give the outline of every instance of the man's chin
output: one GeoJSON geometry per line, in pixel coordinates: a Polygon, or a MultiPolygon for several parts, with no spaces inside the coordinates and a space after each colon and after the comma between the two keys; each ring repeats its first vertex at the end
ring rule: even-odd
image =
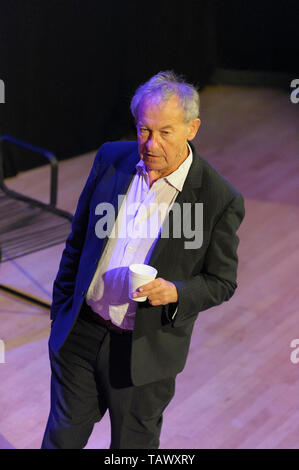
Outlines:
{"type": "Polygon", "coordinates": [[[159,171],[163,169],[164,168],[162,164],[158,162],[152,161],[146,161],[144,162],[148,170],[154,170],[159,171]]]}
{"type": "Polygon", "coordinates": [[[163,157],[160,156],[144,155],[142,158],[144,162],[147,166],[153,166],[157,167],[158,166],[162,166],[163,164],[163,157]]]}

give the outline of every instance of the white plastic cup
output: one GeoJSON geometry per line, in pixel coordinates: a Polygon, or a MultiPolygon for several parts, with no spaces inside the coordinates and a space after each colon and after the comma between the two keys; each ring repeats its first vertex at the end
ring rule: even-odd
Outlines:
{"type": "Polygon", "coordinates": [[[142,302],[146,300],[147,296],[137,298],[133,298],[133,293],[141,286],[155,279],[157,275],[157,271],[154,267],[144,264],[133,264],[129,266],[129,297],[133,300],[138,302],[142,302]]]}

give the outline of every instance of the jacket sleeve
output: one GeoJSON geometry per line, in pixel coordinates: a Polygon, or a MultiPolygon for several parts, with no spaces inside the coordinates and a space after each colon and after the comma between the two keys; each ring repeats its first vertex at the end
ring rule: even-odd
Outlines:
{"type": "Polygon", "coordinates": [[[224,301],[230,300],[237,286],[237,272],[238,260],[237,251],[239,239],[236,233],[245,215],[244,202],[242,195],[238,194],[227,207],[214,227],[209,245],[206,252],[203,269],[196,275],[190,279],[183,281],[171,281],[176,285],[178,293],[178,303],[174,304],[170,304],[168,315],[169,320],[172,320],[174,326],[180,326],[180,323],[195,315],[199,312],[220,304],[224,301]]]}
{"type": "Polygon", "coordinates": [[[78,201],[76,210],[73,219],[71,232],[67,239],[62,255],[57,275],[53,285],[53,292],[50,318],[54,320],[58,311],[65,302],[71,300],[74,293],[77,271],[88,225],[90,200],[96,184],[97,177],[99,173],[100,159],[101,148],[95,158],[92,168],[78,201]]]}

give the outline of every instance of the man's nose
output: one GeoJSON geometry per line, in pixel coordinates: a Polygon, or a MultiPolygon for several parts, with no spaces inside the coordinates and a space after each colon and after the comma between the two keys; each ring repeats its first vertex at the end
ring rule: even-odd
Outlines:
{"type": "Polygon", "coordinates": [[[146,148],[149,152],[153,151],[157,148],[159,144],[158,142],[158,138],[153,132],[149,137],[146,143],[146,148]]]}

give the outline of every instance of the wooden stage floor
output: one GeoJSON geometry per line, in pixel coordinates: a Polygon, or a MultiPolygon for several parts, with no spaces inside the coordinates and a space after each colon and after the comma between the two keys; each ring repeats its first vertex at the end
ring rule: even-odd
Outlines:
{"type": "MultiPolygon", "coordinates": [[[[229,302],[200,314],[196,323],[186,368],[177,378],[176,395],[165,412],[160,449],[268,449],[299,448],[299,364],[291,361],[291,341],[299,338],[299,289],[298,276],[299,252],[299,106],[291,103],[288,92],[276,89],[222,86],[209,86],[201,94],[203,124],[195,141],[197,150],[244,194],[246,205],[246,217],[239,231],[240,238],[238,288],[234,296],[229,302]]],[[[5,343],[5,362],[0,364],[0,449],[39,449],[49,410],[50,371],[48,357],[49,316],[47,311],[2,293],[0,297],[0,339],[5,343]]],[[[57,271],[63,245],[55,247],[0,265],[0,283],[14,286],[50,301],[53,281],[57,271]]],[[[60,162],[58,207],[73,212],[92,164],[95,152],[60,162]]],[[[11,188],[48,200],[47,169],[39,168],[10,179],[7,183],[11,188]]],[[[96,425],[86,449],[109,448],[110,440],[109,413],[96,425]]]]}

